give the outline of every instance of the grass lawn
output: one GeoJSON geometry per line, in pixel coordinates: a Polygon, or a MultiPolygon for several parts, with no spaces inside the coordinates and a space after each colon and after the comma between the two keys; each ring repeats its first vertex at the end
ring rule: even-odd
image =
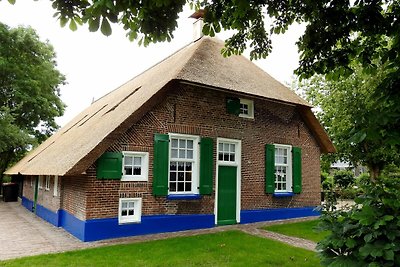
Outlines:
{"type": "Polygon", "coordinates": [[[248,266],[320,266],[316,253],[284,244],[280,242],[249,235],[239,231],[228,231],[212,234],[207,234],[195,236],[173,238],[162,240],[123,245],[118,245],[81,250],[56,254],[43,255],[5,261],[0,261],[0,266],[125,266],[248,266]]]}
{"type": "Polygon", "coordinates": [[[318,225],[318,220],[311,220],[307,221],[292,223],[274,225],[263,227],[263,229],[270,231],[276,232],[282,234],[306,239],[311,240],[315,242],[318,242],[324,238],[328,233],[327,231],[321,232],[317,232],[314,228],[318,225]]]}

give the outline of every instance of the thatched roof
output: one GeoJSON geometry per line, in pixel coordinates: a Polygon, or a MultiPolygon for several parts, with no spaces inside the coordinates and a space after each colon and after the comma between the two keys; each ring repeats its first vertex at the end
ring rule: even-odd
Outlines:
{"type": "MultiPolygon", "coordinates": [[[[240,56],[222,57],[220,51],[223,46],[223,42],[215,38],[204,37],[196,42],[188,45],[95,102],[43,143],[6,172],[6,174],[45,175],[69,175],[83,173],[107,148],[108,144],[115,139],[116,133],[121,133],[147,112],[152,106],[151,102],[160,94],[169,82],[178,80],[207,86],[230,91],[297,105],[309,110],[309,104],[244,57],[240,56]]],[[[325,152],[334,152],[334,147],[319,123],[310,125],[324,142],[320,142],[321,150],[325,152]]]]}

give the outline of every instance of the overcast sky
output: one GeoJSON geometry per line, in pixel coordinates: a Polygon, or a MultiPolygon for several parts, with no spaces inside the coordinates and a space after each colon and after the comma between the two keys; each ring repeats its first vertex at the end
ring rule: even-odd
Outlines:
{"type": "MultiPolygon", "coordinates": [[[[81,26],[76,32],[72,32],[68,27],[61,28],[58,21],[53,16],[54,12],[49,1],[17,0],[15,5],[11,5],[6,1],[0,1],[0,21],[12,27],[20,25],[30,26],[36,30],[42,41],[48,40],[53,46],[57,55],[58,69],[66,76],[67,84],[61,87],[61,97],[67,108],[63,117],[56,120],[62,126],[84,109],[91,104],[92,100],[98,98],[121,85],[130,79],[192,41],[192,29],[193,19],[187,18],[194,12],[187,8],[181,14],[178,23],[178,28],[175,32],[173,42],[167,43],[153,44],[147,47],[140,47],[134,42],[129,41],[121,27],[113,25],[113,34],[108,37],[103,36],[100,31],[95,33],[88,32],[86,25],[81,26]]],[[[304,30],[303,26],[294,26],[284,35],[273,37],[273,53],[265,60],[254,61],[261,68],[283,84],[290,83],[293,72],[297,67],[299,59],[295,43],[304,30]]],[[[221,40],[230,36],[225,33],[217,35],[221,40]]]]}

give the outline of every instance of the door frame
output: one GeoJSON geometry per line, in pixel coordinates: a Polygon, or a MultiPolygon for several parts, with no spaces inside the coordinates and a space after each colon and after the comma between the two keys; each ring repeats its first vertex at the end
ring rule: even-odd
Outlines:
{"type": "Polygon", "coordinates": [[[215,220],[215,225],[217,225],[218,217],[218,212],[217,214],[218,208],[218,174],[219,166],[237,166],[237,175],[236,179],[237,183],[236,188],[237,195],[236,196],[236,221],[239,225],[240,221],[241,199],[241,144],[241,140],[224,138],[217,138],[216,153],[216,177],[215,179],[216,183],[215,204],[214,208],[215,220]],[[219,148],[219,142],[225,142],[232,143],[236,145],[235,158],[235,162],[224,162],[218,160],[219,148]]]}

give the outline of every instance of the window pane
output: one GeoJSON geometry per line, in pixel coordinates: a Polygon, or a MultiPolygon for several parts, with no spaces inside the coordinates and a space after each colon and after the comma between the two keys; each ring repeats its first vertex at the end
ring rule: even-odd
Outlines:
{"type": "Polygon", "coordinates": [[[224,154],[224,161],[229,161],[229,154],[224,154]]]}
{"type": "Polygon", "coordinates": [[[178,139],[172,139],[171,146],[171,147],[176,148],[178,147],[178,139]]]}
{"type": "Polygon", "coordinates": [[[176,181],[176,172],[171,172],[170,175],[170,181],[176,181]]]}
{"type": "Polygon", "coordinates": [[[192,173],[191,172],[187,172],[186,175],[186,181],[191,181],[192,179],[192,173]]]}
{"type": "Polygon", "coordinates": [[[178,162],[178,171],[184,171],[184,162],[178,162]]]}
{"type": "Polygon", "coordinates": [[[133,210],[129,210],[128,215],[130,216],[134,215],[134,210],[132,209],[133,210]]]}
{"type": "Polygon", "coordinates": [[[184,172],[179,172],[178,175],[178,181],[184,181],[184,172]]]}
{"type": "Polygon", "coordinates": [[[121,216],[127,216],[127,210],[122,210],[121,212],[121,216]]]}
{"type": "Polygon", "coordinates": [[[235,150],[235,144],[231,144],[230,147],[230,152],[233,152],[234,154],[235,150]]]}
{"type": "Polygon", "coordinates": [[[233,162],[235,161],[235,154],[230,154],[230,161],[233,162]]]}
{"type": "Polygon", "coordinates": [[[191,162],[187,162],[186,165],[186,169],[185,167],[186,171],[191,171],[192,169],[192,163],[191,162]]]}
{"type": "Polygon", "coordinates": [[[168,189],[172,192],[176,192],[176,183],[174,182],[172,183],[170,183],[170,189],[168,189]]]}
{"type": "Polygon", "coordinates": [[[171,157],[173,158],[177,158],[178,156],[178,149],[171,149],[171,157]]]}
{"type": "Polygon", "coordinates": [[[218,160],[222,161],[223,159],[223,153],[219,153],[218,158],[218,160]]]}
{"type": "Polygon", "coordinates": [[[187,150],[187,159],[193,159],[193,150],[187,150]]]}
{"type": "Polygon", "coordinates": [[[134,202],[132,201],[131,200],[128,204],[129,209],[130,208],[134,208],[134,202]]]}
{"type": "Polygon", "coordinates": [[[141,157],[134,157],[134,165],[139,166],[141,165],[141,157]]]}
{"type": "Polygon", "coordinates": [[[132,157],[130,156],[125,156],[124,159],[125,165],[132,165],[132,157]]]}
{"type": "Polygon", "coordinates": [[[125,175],[132,175],[132,167],[130,166],[126,166],[124,167],[125,173],[125,175]]]}
{"type": "Polygon", "coordinates": [[[179,151],[179,158],[186,158],[185,152],[187,152],[185,150],[181,149],[179,151]]]}
{"type": "Polygon", "coordinates": [[[185,191],[184,190],[184,184],[186,183],[182,182],[179,182],[178,185],[178,190],[176,191],[181,192],[185,191]]]}
{"type": "Polygon", "coordinates": [[[179,139],[179,148],[186,148],[186,140],[182,139],[179,139]]]}
{"type": "Polygon", "coordinates": [[[122,202],[122,206],[123,210],[125,208],[127,208],[127,202],[122,202]]]}
{"type": "Polygon", "coordinates": [[[177,168],[177,162],[171,162],[170,164],[170,168],[171,172],[172,170],[176,170],[177,168]]]}
{"type": "Polygon", "coordinates": [[[193,140],[187,140],[187,148],[189,149],[193,149],[193,140]]]}
{"type": "Polygon", "coordinates": [[[134,170],[133,175],[141,175],[141,167],[135,167],[134,170]]]}
{"type": "Polygon", "coordinates": [[[185,186],[185,191],[191,191],[191,183],[186,183],[185,186]]]}
{"type": "Polygon", "coordinates": [[[229,144],[224,144],[224,149],[222,149],[226,152],[229,152],[229,144]]]}
{"type": "Polygon", "coordinates": [[[218,147],[219,151],[223,151],[223,143],[219,143],[219,149],[218,147]]]}

